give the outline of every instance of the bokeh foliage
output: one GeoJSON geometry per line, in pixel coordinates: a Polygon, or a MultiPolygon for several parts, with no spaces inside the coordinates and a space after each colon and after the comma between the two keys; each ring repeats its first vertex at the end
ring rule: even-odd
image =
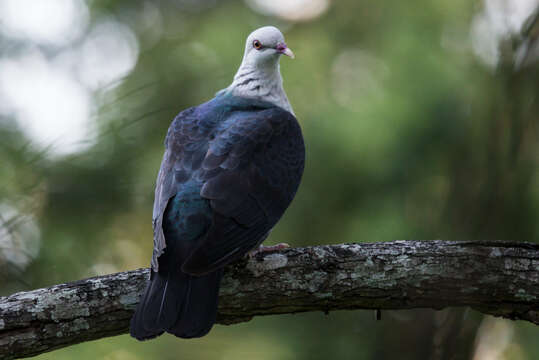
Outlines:
{"type": "MultiPolygon", "coordinates": [[[[38,248],[22,249],[33,260],[20,267],[6,256],[0,258],[2,294],[74,280],[82,277],[148,266],[152,247],[151,217],[154,182],[162,155],[164,134],[176,112],[205,101],[230,82],[242,57],[244,37],[256,27],[271,23],[282,28],[297,60],[282,59],[281,66],[287,92],[304,132],[307,150],[306,170],[298,195],[267,243],[287,242],[293,246],[414,239],[539,241],[539,61],[530,61],[524,66],[517,66],[514,58],[523,40],[516,34],[502,38],[496,66],[488,65],[474,53],[469,34],[474,17],[483,10],[483,2],[458,0],[404,2],[392,0],[372,2],[334,1],[320,18],[295,23],[259,14],[241,2],[158,1],[153,4],[159,11],[162,30],[157,38],[151,35],[151,25],[134,20],[145,10],[145,2],[96,0],[89,2],[90,24],[106,18],[126,24],[137,37],[139,50],[136,68],[117,84],[94,91],[96,143],[77,154],[51,157],[28,137],[13,116],[0,118],[0,202],[20,215],[4,221],[16,237],[39,237],[38,248]],[[17,225],[28,215],[35,219],[36,230],[17,225]]],[[[365,311],[277,316],[228,327],[218,326],[204,339],[184,341],[167,336],[142,344],[123,336],[80,345],[38,357],[42,359],[144,359],[148,358],[291,359],[341,358],[370,359],[470,358],[474,351],[474,341],[482,318],[478,313],[452,310],[440,314],[433,311],[385,312],[380,323],[365,311]]],[[[507,323],[515,333],[508,348],[509,359],[539,358],[538,329],[527,324],[507,323]]],[[[7,56],[12,43],[0,56],[7,56]]]]}

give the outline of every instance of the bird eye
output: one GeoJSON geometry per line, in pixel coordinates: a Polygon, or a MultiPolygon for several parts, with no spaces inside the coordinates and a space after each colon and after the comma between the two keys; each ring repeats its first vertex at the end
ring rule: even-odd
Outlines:
{"type": "Polygon", "coordinates": [[[260,50],[262,47],[262,45],[260,41],[258,40],[254,40],[253,43],[253,47],[258,50],[260,50]]]}

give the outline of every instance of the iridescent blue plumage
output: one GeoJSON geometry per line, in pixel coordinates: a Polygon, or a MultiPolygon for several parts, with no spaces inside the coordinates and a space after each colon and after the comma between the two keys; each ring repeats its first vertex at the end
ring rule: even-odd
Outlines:
{"type": "Polygon", "coordinates": [[[204,336],[215,322],[219,284],[224,266],[240,258],[261,243],[292,201],[300,182],[304,164],[304,146],[299,124],[291,113],[271,103],[235,96],[225,93],[208,102],[180,113],[171,124],[165,143],[165,152],[157,180],[153,215],[154,235],[154,247],[150,282],[131,321],[131,335],[141,340],[154,337],[166,331],[185,338],[204,336]]]}

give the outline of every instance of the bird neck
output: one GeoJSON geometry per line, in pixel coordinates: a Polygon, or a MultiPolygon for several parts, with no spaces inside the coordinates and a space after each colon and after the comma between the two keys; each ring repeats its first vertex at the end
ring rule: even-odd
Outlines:
{"type": "Polygon", "coordinates": [[[278,62],[262,68],[248,63],[243,63],[236,74],[232,83],[225,91],[235,96],[255,99],[272,103],[294,114],[293,110],[288,100],[282,84],[282,79],[279,68],[278,62]]]}

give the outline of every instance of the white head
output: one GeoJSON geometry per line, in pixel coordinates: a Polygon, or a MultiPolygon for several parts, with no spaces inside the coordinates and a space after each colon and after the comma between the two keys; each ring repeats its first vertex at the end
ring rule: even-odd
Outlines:
{"type": "Polygon", "coordinates": [[[294,58],[293,52],[289,49],[284,41],[284,36],[278,29],[272,26],[265,26],[254,31],[247,37],[243,59],[231,85],[223,91],[230,92],[237,96],[258,99],[273,103],[293,113],[292,109],[282,86],[282,80],[279,69],[279,58],[284,55],[294,58]]]}
{"type": "Polygon", "coordinates": [[[265,26],[254,31],[247,37],[242,65],[250,65],[259,68],[273,67],[277,64],[280,56],[284,54],[294,59],[294,54],[286,45],[283,34],[276,27],[270,26],[265,26]]]}

